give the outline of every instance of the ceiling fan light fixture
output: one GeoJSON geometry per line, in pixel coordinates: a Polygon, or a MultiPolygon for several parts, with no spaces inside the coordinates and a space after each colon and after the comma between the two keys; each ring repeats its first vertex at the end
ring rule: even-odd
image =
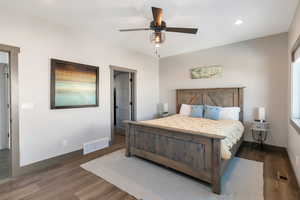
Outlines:
{"type": "Polygon", "coordinates": [[[164,43],[166,38],[165,33],[164,31],[159,31],[161,32],[152,32],[150,35],[150,39],[151,43],[154,43],[155,45],[155,47],[160,47],[160,44],[164,43]]]}
{"type": "Polygon", "coordinates": [[[197,28],[191,28],[173,27],[169,27],[163,19],[163,9],[155,7],[152,7],[152,11],[153,19],[150,23],[150,26],[147,28],[140,28],[126,29],[122,29],[118,30],[121,32],[138,31],[146,31],[151,30],[150,37],[150,42],[154,44],[155,48],[155,53],[159,58],[159,54],[158,51],[161,44],[165,42],[166,38],[165,32],[183,33],[186,34],[197,34],[198,30],[197,28]]]}

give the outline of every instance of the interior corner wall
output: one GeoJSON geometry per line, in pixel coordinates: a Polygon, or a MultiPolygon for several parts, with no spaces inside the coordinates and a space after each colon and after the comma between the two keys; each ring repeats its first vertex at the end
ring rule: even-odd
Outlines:
{"type": "Polygon", "coordinates": [[[270,144],[286,147],[287,143],[288,121],[286,117],[287,109],[287,102],[288,56],[287,52],[288,46],[288,40],[287,33],[276,35],[213,48],[164,58],[160,59],[160,71],[159,75],[160,79],[160,102],[168,102],[170,111],[175,113],[176,101],[176,89],[195,88],[212,88],[233,87],[242,86],[246,87],[244,91],[244,117],[247,127],[246,140],[253,140],[249,131],[249,122],[253,121],[255,109],[262,106],[266,108],[267,120],[271,122],[271,133],[268,142],[270,144]],[[211,65],[221,65],[224,72],[222,78],[210,79],[191,79],[190,71],[192,68],[211,65]]]}
{"type": "MultiPolygon", "coordinates": [[[[291,162],[297,177],[298,182],[300,185],[300,135],[289,123],[288,147],[288,151],[291,162]],[[296,159],[298,157],[299,160],[297,164],[297,159],[296,159]]],[[[300,36],[300,4],[297,9],[292,23],[290,27],[289,34],[289,54],[290,56],[293,47],[296,41],[300,36]]],[[[291,107],[291,76],[290,72],[291,68],[291,58],[289,55],[289,67],[288,66],[289,73],[289,77],[288,82],[289,86],[288,93],[289,91],[288,100],[288,108],[290,111],[291,107]]],[[[288,114],[288,118],[292,115],[288,114]]]]}
{"type": "Polygon", "coordinates": [[[137,119],[151,119],[157,113],[157,105],[159,98],[158,72],[159,72],[157,58],[144,55],[126,50],[120,47],[110,46],[107,41],[102,41],[98,37],[69,29],[59,25],[55,25],[37,18],[22,16],[1,12],[0,17],[1,35],[0,40],[0,44],[12,45],[20,48],[21,52],[19,55],[19,81],[20,123],[20,161],[22,166],[81,149],[83,143],[106,137],[110,137],[111,132],[110,77],[110,65],[129,68],[137,70],[137,119]],[[50,58],[55,58],[75,62],[98,66],[100,70],[99,107],[58,110],[50,110],[50,58]]]}

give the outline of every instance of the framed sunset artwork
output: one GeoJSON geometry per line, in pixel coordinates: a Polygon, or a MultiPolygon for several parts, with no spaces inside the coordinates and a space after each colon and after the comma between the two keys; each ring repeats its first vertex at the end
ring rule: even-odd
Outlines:
{"type": "Polygon", "coordinates": [[[96,107],[100,105],[98,103],[99,99],[99,68],[95,66],[86,65],[82,64],[59,60],[55,59],[51,59],[51,109],[62,109],[75,108],[92,107],[96,107]]]}

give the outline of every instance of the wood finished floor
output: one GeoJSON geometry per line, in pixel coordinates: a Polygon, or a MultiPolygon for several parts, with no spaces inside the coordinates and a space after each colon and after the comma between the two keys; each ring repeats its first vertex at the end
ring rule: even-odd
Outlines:
{"type": "Polygon", "coordinates": [[[286,151],[282,149],[276,148],[266,148],[262,151],[252,145],[244,143],[240,149],[237,155],[238,156],[246,159],[264,162],[264,194],[265,200],[300,200],[300,189],[297,183],[297,181],[290,162],[286,151]],[[281,179],[280,176],[287,177],[287,180],[281,179]]]}
{"type": "Polygon", "coordinates": [[[9,150],[7,149],[3,149],[5,150],[0,150],[0,180],[7,178],[9,175],[9,150]]]}
{"type": "Polygon", "coordinates": [[[115,139],[114,137],[115,144],[124,144],[125,142],[125,138],[124,140],[125,136],[120,134],[115,134],[115,139]]]}
{"type": "MultiPolygon", "coordinates": [[[[80,168],[80,165],[84,163],[119,149],[124,148],[124,144],[119,142],[125,141],[122,136],[118,138],[118,142],[111,147],[85,156],[80,156],[66,160],[65,162],[46,170],[22,177],[16,179],[1,185],[0,186],[0,200],[86,200],[134,200],[135,198],[102,179],[80,168]]],[[[265,200],[300,200],[300,195],[299,188],[297,185],[296,180],[285,152],[277,150],[261,152],[253,149],[247,145],[243,145],[238,154],[241,157],[248,159],[264,162],[264,188],[265,200]],[[278,180],[278,170],[282,176],[288,176],[288,181],[278,180]]]]}

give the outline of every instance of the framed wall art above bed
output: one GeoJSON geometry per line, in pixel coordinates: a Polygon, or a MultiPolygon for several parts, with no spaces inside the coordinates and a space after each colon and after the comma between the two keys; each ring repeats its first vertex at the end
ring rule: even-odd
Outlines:
{"type": "Polygon", "coordinates": [[[194,79],[208,79],[217,78],[221,78],[223,74],[223,70],[222,66],[218,65],[212,65],[214,66],[209,66],[199,67],[191,69],[191,78],[194,79]]]}
{"type": "Polygon", "coordinates": [[[95,66],[86,65],[82,64],[59,60],[55,59],[51,59],[51,89],[50,93],[51,101],[51,109],[66,109],[73,108],[96,107],[100,105],[98,103],[99,99],[99,68],[95,66]]]}

